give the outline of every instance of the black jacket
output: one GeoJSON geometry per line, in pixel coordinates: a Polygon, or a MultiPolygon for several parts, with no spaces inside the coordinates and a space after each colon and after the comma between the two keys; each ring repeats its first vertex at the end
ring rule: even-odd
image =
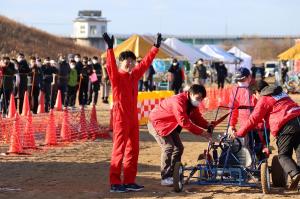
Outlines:
{"type": "Polygon", "coordinates": [[[31,68],[31,72],[29,76],[28,75],[29,82],[27,83],[31,86],[33,85],[34,88],[41,88],[42,82],[42,68],[36,66],[36,65],[31,68]]]}
{"type": "Polygon", "coordinates": [[[43,65],[42,68],[42,83],[45,84],[51,84],[53,79],[53,74],[56,74],[57,73],[57,69],[49,64],[50,65],[43,65]]]}
{"type": "Polygon", "coordinates": [[[58,84],[61,85],[67,85],[68,81],[69,74],[70,72],[70,68],[69,64],[65,61],[63,61],[59,63],[57,70],[58,80],[58,84]]]}
{"type": "Polygon", "coordinates": [[[13,90],[14,86],[14,76],[17,72],[17,71],[14,66],[14,64],[10,62],[7,66],[2,68],[3,73],[3,77],[2,86],[4,90],[13,90]]]}
{"type": "Polygon", "coordinates": [[[17,64],[19,64],[19,68],[18,70],[20,77],[20,87],[25,87],[23,86],[27,87],[27,77],[31,71],[28,64],[26,60],[22,60],[17,64]]]}

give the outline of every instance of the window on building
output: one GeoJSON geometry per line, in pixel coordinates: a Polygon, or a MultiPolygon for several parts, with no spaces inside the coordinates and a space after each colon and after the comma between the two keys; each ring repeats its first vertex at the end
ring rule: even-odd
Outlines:
{"type": "Polygon", "coordinates": [[[101,33],[104,34],[102,33],[106,32],[106,26],[101,26],[101,33]]]}
{"type": "Polygon", "coordinates": [[[86,26],[82,25],[80,27],[80,33],[83,34],[85,33],[85,27],[86,26]]]}
{"type": "Polygon", "coordinates": [[[90,35],[96,35],[97,33],[97,27],[95,25],[91,25],[90,28],[90,35]]]}

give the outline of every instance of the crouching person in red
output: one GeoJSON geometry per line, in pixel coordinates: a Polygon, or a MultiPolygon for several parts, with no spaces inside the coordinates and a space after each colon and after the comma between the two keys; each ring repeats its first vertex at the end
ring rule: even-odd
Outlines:
{"type": "Polygon", "coordinates": [[[206,91],[204,86],[196,84],[193,84],[187,92],[182,93],[163,100],[158,107],[155,108],[150,112],[148,126],[149,133],[154,136],[155,139],[162,149],[161,160],[161,185],[166,186],[173,185],[173,172],[176,161],[180,163],[184,148],[179,135],[183,127],[184,128],[196,135],[200,135],[209,138],[211,134],[204,130],[211,127],[210,123],[203,118],[199,110],[199,104],[206,96],[206,91]]]}
{"type": "Polygon", "coordinates": [[[291,178],[291,183],[288,187],[292,190],[296,189],[300,180],[300,167],[298,166],[300,163],[300,106],[291,99],[287,94],[283,92],[282,88],[278,86],[268,86],[266,85],[261,91],[260,93],[257,93],[259,99],[253,111],[248,120],[245,121],[245,122],[237,132],[233,131],[229,132],[229,135],[232,139],[236,137],[244,137],[256,124],[260,122],[264,119],[268,122],[270,126],[270,130],[272,135],[277,138],[276,145],[277,143],[279,161],[285,172],[288,173],[291,178]],[[295,150],[298,164],[292,159],[293,150],[295,150]]]}
{"type": "Polygon", "coordinates": [[[139,150],[139,132],[137,106],[138,84],[139,80],[151,64],[157,53],[161,43],[161,34],[158,34],[156,42],[149,52],[140,63],[136,65],[136,57],[134,53],[130,51],[122,52],[119,57],[120,65],[119,69],[118,69],[115,58],[113,48],[114,38],[107,35],[107,33],[104,33],[103,37],[108,46],[107,55],[107,69],[109,78],[112,85],[113,101],[113,145],[110,170],[110,181],[111,187],[110,192],[116,192],[139,191],[145,187],[136,184],[135,182],[137,173],[137,166],[139,150]],[[121,170],[123,166],[123,180],[121,180],[121,170]]]}

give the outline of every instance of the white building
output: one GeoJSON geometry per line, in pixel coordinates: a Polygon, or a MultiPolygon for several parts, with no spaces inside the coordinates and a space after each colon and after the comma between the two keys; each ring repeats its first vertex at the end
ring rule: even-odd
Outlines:
{"type": "Polygon", "coordinates": [[[102,14],[100,10],[84,10],[78,12],[78,16],[73,22],[73,29],[74,27],[73,37],[78,44],[88,46],[92,46],[98,48],[102,50],[105,50],[105,44],[102,36],[104,32],[107,32],[107,23],[110,21],[100,15],[102,15],[102,14]]]}

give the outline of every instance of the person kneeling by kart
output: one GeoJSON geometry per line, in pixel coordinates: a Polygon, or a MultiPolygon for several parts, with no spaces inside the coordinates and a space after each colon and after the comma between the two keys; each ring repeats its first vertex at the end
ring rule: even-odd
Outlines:
{"type": "Polygon", "coordinates": [[[248,120],[245,121],[245,122],[238,131],[233,131],[229,132],[229,136],[232,140],[237,137],[244,137],[256,124],[264,119],[270,124],[270,130],[272,135],[277,138],[278,155],[280,163],[286,173],[290,175],[291,179],[291,183],[288,188],[292,190],[296,189],[300,180],[300,169],[299,165],[300,161],[300,106],[295,102],[284,92],[280,86],[265,86],[261,91],[257,93],[259,99],[253,111],[248,120]],[[293,148],[296,152],[297,161],[298,165],[296,163],[292,158],[293,148]]]}
{"type": "Polygon", "coordinates": [[[150,112],[148,126],[149,133],[153,136],[162,149],[161,160],[161,185],[168,186],[173,185],[173,172],[176,161],[180,163],[184,148],[179,135],[183,127],[184,128],[196,135],[200,135],[207,138],[211,137],[211,130],[213,125],[203,118],[198,107],[200,103],[206,96],[206,90],[204,86],[195,84],[190,87],[189,91],[168,98],[162,101],[159,106],[154,109],[150,112]],[[210,129],[209,132],[203,129],[210,129]]]}

